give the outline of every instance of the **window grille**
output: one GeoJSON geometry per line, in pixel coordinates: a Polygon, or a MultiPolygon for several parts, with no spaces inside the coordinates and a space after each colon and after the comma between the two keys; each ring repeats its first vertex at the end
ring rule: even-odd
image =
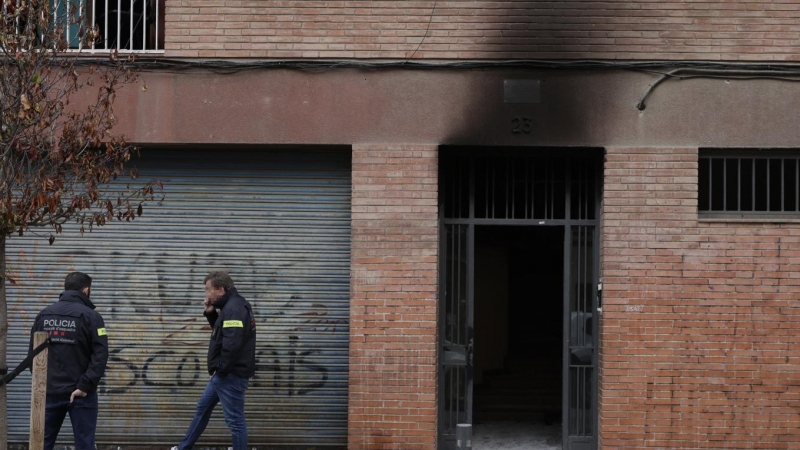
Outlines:
{"type": "Polygon", "coordinates": [[[593,220],[597,213],[593,200],[597,187],[598,159],[594,150],[575,150],[567,156],[564,151],[539,149],[536,154],[509,150],[493,149],[491,153],[471,152],[463,149],[442,152],[442,194],[445,201],[445,218],[562,220],[566,219],[593,220]]]}
{"type": "Polygon", "coordinates": [[[730,153],[710,151],[701,151],[699,160],[698,187],[698,210],[700,214],[762,215],[779,217],[786,215],[800,216],[800,153],[757,151],[730,153]]]}
{"type": "MultiPolygon", "coordinates": [[[[122,53],[162,53],[164,38],[164,0],[49,0],[49,12],[52,16],[49,23],[63,31],[63,38],[68,48],[83,52],[102,52],[118,51],[122,53]],[[87,26],[97,31],[97,37],[90,41],[82,38],[83,31],[87,26]]],[[[14,10],[25,7],[25,0],[4,0],[3,15],[12,14],[14,10]]],[[[23,25],[24,16],[17,15],[15,20],[18,31],[23,25]]]]}

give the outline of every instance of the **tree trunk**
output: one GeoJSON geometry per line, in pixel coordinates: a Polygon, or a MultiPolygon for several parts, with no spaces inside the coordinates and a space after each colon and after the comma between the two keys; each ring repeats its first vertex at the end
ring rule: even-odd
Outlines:
{"type": "MultiPolygon", "coordinates": [[[[6,297],[6,256],[5,252],[6,236],[5,234],[0,233],[0,368],[7,368],[7,348],[8,326],[7,304],[6,297]]],[[[8,431],[7,388],[6,386],[0,386],[0,450],[7,450],[8,431]]]]}

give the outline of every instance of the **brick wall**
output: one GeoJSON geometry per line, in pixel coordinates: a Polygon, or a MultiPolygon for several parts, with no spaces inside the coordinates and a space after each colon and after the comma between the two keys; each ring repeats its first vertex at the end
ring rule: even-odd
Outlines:
{"type": "Polygon", "coordinates": [[[602,325],[600,429],[602,448],[675,448],[768,449],[800,448],[800,274],[800,224],[697,222],[697,149],[608,148],[605,170],[602,265],[605,292],[602,325]]]}
{"type": "Polygon", "coordinates": [[[384,146],[359,145],[352,149],[352,235],[349,410],[349,449],[434,449],[436,440],[438,267],[437,147],[412,145],[384,146]]]}
{"type": "Polygon", "coordinates": [[[327,58],[439,58],[443,59],[532,58],[755,60],[799,60],[797,47],[800,40],[800,4],[794,1],[737,0],[596,1],[366,1],[166,0],[166,56],[183,57],[327,58]]]}

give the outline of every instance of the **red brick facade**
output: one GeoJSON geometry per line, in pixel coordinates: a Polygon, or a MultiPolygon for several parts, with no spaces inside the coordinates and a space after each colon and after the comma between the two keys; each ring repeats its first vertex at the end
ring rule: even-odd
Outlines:
{"type": "Polygon", "coordinates": [[[603,205],[602,262],[605,301],[601,332],[600,436],[602,449],[633,448],[789,449],[800,446],[800,417],[796,411],[800,400],[800,352],[797,348],[800,313],[797,307],[800,224],[697,221],[697,148],[608,148],[606,161],[603,205]]]}
{"type": "Polygon", "coordinates": [[[800,33],[800,8],[796,2],[751,1],[747,0],[697,2],[682,0],[612,2],[554,1],[544,2],[512,1],[318,1],[166,0],[166,55],[173,57],[318,58],[470,59],[583,58],[619,60],[632,59],[763,60],[790,61],[799,59],[796,49],[800,33]]]}
{"type": "Polygon", "coordinates": [[[352,234],[349,413],[348,441],[350,449],[434,449],[436,440],[437,370],[438,255],[437,154],[435,146],[405,145],[358,145],[352,149],[352,234]]]}
{"type": "Polygon", "coordinates": [[[604,311],[600,325],[599,449],[734,449],[739,448],[800,449],[800,333],[800,311],[795,304],[800,295],[800,222],[698,221],[698,147],[737,148],[800,148],[800,131],[795,118],[800,96],[793,62],[800,61],[800,1],[606,1],[310,1],[166,0],[164,58],[186,58],[192,71],[146,72],[148,90],[128,90],[119,110],[123,129],[136,144],[225,146],[236,143],[268,150],[270,146],[351,146],[352,157],[350,345],[347,435],[348,449],[437,449],[438,388],[439,264],[438,168],[440,148],[517,148],[521,153],[581,147],[607,150],[604,172],[600,274],[604,281],[604,311]],[[758,73],[729,73],[734,64],[717,65],[697,77],[660,78],[670,67],[635,72],[612,66],[613,61],[724,61],[776,62],[758,73]],[[433,61],[493,60],[482,69],[458,68],[358,67],[366,60],[399,62],[407,59],[433,61]],[[603,60],[602,69],[583,66],[562,71],[508,64],[512,60],[603,60]],[[204,62],[225,59],[285,63],[215,72],[204,62]],[[508,80],[538,81],[535,100],[519,101],[508,80]],[[340,60],[345,67],[307,69],[284,59],[340,60]]]}

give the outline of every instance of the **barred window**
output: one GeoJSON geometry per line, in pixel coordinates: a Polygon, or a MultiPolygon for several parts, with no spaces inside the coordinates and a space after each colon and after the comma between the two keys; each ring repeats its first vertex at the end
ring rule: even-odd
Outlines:
{"type": "Polygon", "coordinates": [[[800,154],[794,152],[759,150],[733,152],[714,150],[701,150],[699,160],[698,187],[699,191],[698,206],[699,213],[713,215],[717,214],[743,216],[763,216],[767,217],[800,216],[800,154]]]}

